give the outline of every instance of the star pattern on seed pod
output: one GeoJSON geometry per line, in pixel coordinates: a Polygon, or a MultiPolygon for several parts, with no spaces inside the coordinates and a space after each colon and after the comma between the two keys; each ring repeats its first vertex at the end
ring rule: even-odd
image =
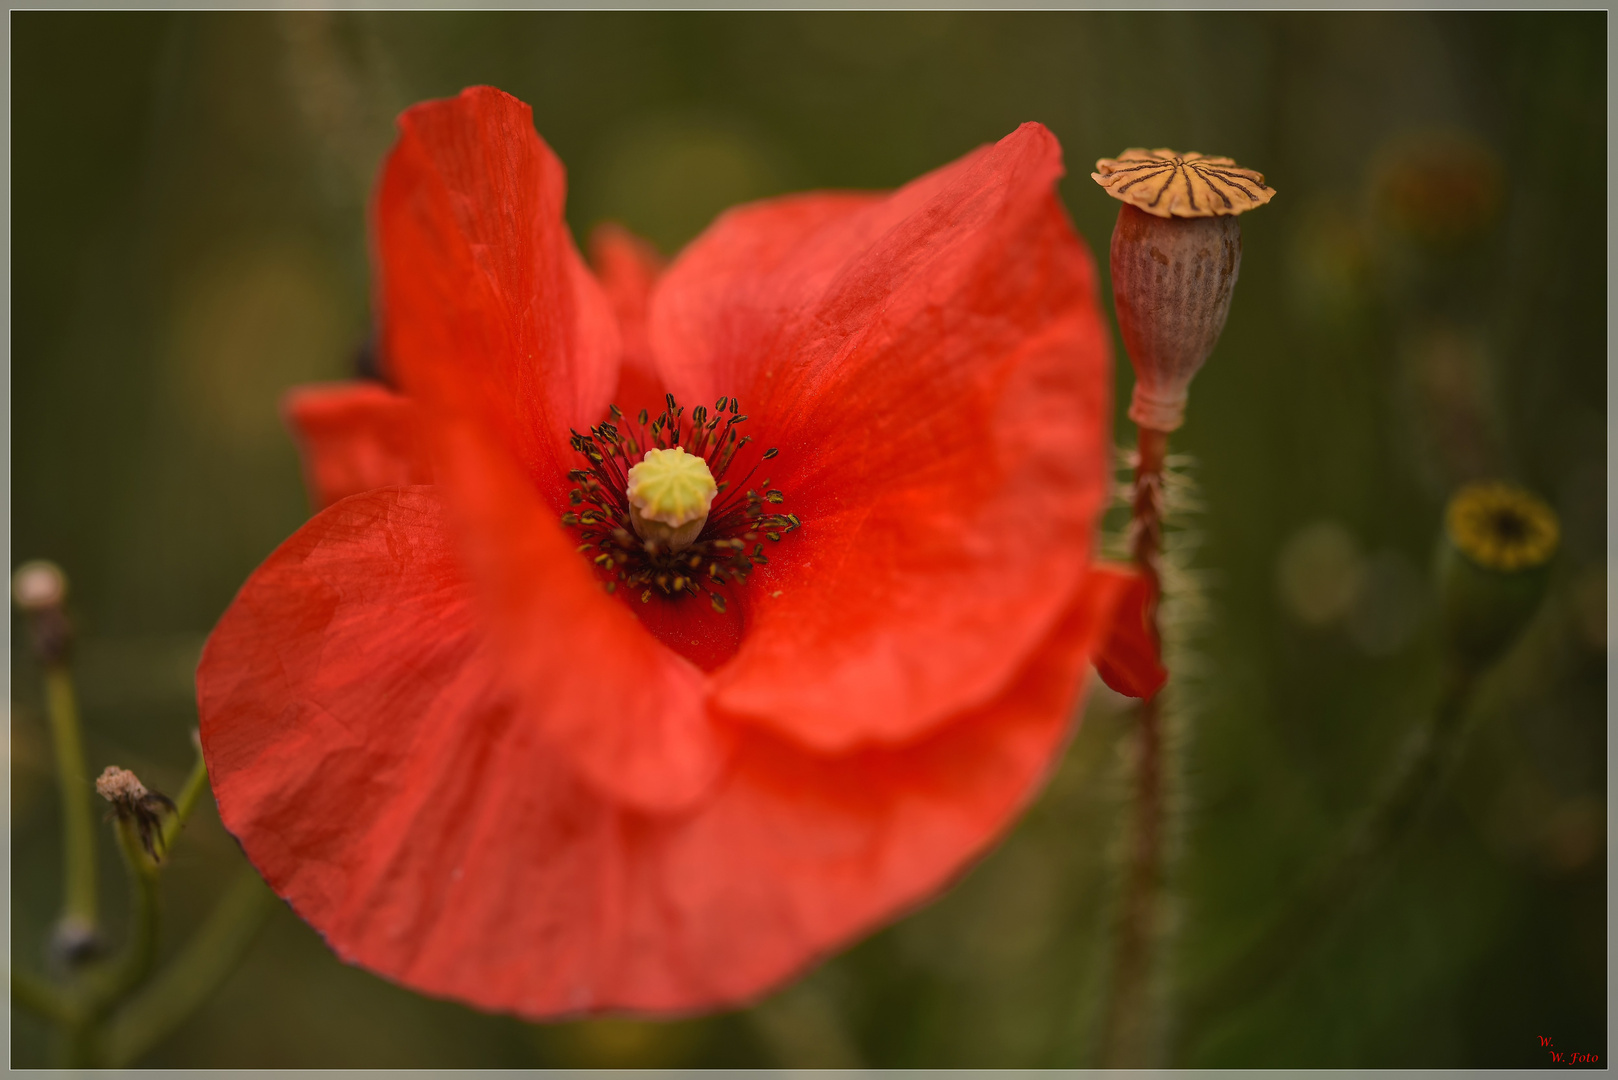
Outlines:
{"type": "Polygon", "coordinates": [[[1237,166],[1232,158],[1206,156],[1199,153],[1181,154],[1169,149],[1129,148],[1116,159],[1098,159],[1092,178],[1114,197],[1158,217],[1205,217],[1235,215],[1269,202],[1276,192],[1264,183],[1263,174],[1237,166]]]}

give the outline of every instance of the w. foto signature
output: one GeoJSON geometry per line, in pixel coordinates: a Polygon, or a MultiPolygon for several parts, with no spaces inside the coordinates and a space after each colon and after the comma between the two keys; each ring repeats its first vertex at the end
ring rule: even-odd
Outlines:
{"type": "Polygon", "coordinates": [[[1600,1059],[1598,1054],[1578,1052],[1565,1052],[1554,1049],[1552,1037],[1539,1036],[1539,1045],[1547,1051],[1553,1064],[1593,1064],[1598,1063],[1600,1059]]]}

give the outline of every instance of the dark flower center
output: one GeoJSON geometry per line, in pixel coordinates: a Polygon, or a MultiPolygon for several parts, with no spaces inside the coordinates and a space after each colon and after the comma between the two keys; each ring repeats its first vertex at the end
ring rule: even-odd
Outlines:
{"type": "Polygon", "coordinates": [[[1455,545],[1476,563],[1488,569],[1510,572],[1536,567],[1547,562],[1555,551],[1559,540],[1559,526],[1554,512],[1544,503],[1526,491],[1502,483],[1482,483],[1468,486],[1454,496],[1447,511],[1447,529],[1455,545]]]}
{"type": "Polygon", "coordinates": [[[587,436],[572,431],[571,447],[585,458],[586,467],[568,472],[575,485],[568,499],[575,509],[563,515],[563,524],[578,529],[580,552],[589,556],[606,579],[604,587],[611,594],[620,586],[636,591],[644,604],[657,592],[670,599],[706,594],[717,612],[727,610],[721,588],[744,581],[753,568],[767,563],[762,540],[776,541],[802,524],[797,515],[771,510],[784,502],[784,494],[766,479],[755,487],[748,486],[760,465],[778,455],[776,448],[767,449],[737,483],[726,478],[737,457],[753,440],[735,430],[745,419],[735,398],[720,397],[711,414],[699,405],[687,421],[672,395],[667,395],[665,410],[653,420],[643,408],[635,425],[628,424],[617,406],[610,407],[609,420],[591,428],[587,436]],[[631,502],[631,472],[643,460],[677,448],[703,462],[717,489],[700,530],[690,542],[671,541],[666,533],[643,536],[645,521],[635,522],[644,507],[631,502]]]}
{"type": "Polygon", "coordinates": [[[1502,509],[1496,511],[1491,518],[1492,529],[1498,539],[1507,544],[1520,542],[1528,537],[1530,529],[1528,522],[1514,509],[1502,509]]]}

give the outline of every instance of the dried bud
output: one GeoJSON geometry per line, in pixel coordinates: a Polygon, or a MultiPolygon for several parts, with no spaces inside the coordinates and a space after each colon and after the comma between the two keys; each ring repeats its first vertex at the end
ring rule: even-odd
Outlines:
{"type": "Polygon", "coordinates": [[[133,772],[116,766],[108,766],[97,780],[95,786],[97,794],[116,805],[123,804],[133,804],[149,795],[148,791],[133,772]]]}
{"type": "Polygon", "coordinates": [[[1240,266],[1241,240],[1236,214],[1268,202],[1274,195],[1259,173],[1237,167],[1230,159],[1131,149],[1116,159],[1101,159],[1092,177],[1122,203],[1111,244],[1111,268],[1115,305],[1124,342],[1137,376],[1129,417],[1142,427],[1168,432],[1182,425],[1189,383],[1214,349],[1224,326],[1240,266]]]}
{"type": "Polygon", "coordinates": [[[1539,605],[1547,585],[1549,564],[1559,544],[1559,526],[1554,512],[1545,503],[1524,490],[1502,483],[1470,484],[1452,498],[1446,512],[1445,530],[1439,553],[1438,576],[1446,639],[1456,655],[1474,668],[1489,664],[1515,639],[1539,605]]]}
{"type": "Polygon", "coordinates": [[[132,771],[109,765],[97,780],[95,785],[97,793],[112,804],[111,816],[116,816],[121,823],[134,829],[143,850],[155,861],[160,860],[162,845],[162,814],[176,811],[173,802],[161,793],[149,791],[132,771]]]}

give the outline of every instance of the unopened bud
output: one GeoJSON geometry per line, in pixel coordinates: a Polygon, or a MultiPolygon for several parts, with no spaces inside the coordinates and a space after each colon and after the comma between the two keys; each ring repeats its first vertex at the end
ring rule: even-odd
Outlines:
{"type": "Polygon", "coordinates": [[[1274,195],[1259,173],[1237,167],[1231,159],[1159,150],[1130,149],[1116,159],[1101,159],[1092,178],[1123,203],[1112,237],[1110,262],[1115,306],[1123,339],[1137,378],[1129,415],[1141,427],[1167,432],[1182,426],[1190,381],[1213,350],[1223,330],[1240,267],[1241,239],[1236,214],[1268,202],[1274,195]]]}
{"type": "Polygon", "coordinates": [[[646,452],[642,461],[629,469],[627,477],[627,494],[633,528],[642,539],[667,545],[671,551],[678,552],[690,546],[700,534],[718,489],[707,463],[702,457],[688,454],[681,446],[666,450],[653,449],[646,452]]]}
{"type": "Polygon", "coordinates": [[[1525,490],[1501,483],[1471,484],[1455,494],[1448,506],[1438,560],[1439,589],[1446,639],[1457,656],[1474,667],[1486,666],[1510,645],[1540,605],[1548,581],[1549,564],[1559,544],[1558,520],[1549,506],[1525,490]]]}

